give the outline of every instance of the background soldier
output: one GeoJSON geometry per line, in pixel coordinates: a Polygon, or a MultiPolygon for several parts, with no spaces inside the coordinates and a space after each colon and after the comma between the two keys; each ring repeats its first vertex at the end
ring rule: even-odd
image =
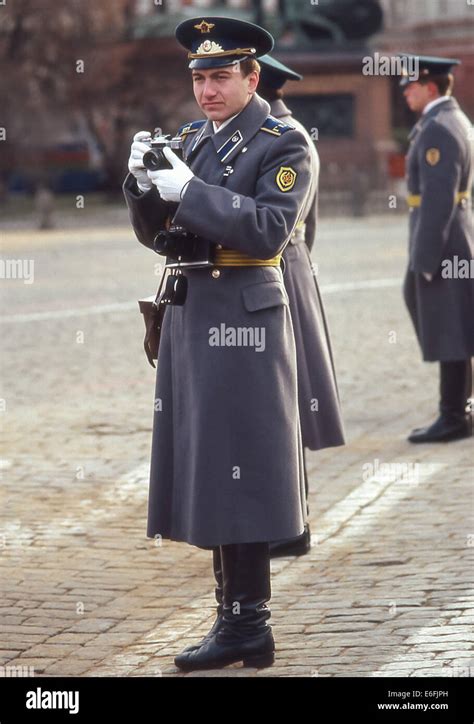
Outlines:
{"type": "Polygon", "coordinates": [[[408,438],[413,443],[446,441],[471,436],[471,415],[466,412],[466,400],[472,393],[471,358],[474,354],[474,279],[472,274],[458,278],[450,272],[460,260],[470,263],[474,256],[471,203],[472,169],[471,124],[451,94],[453,85],[452,66],[459,64],[458,60],[418,56],[419,79],[415,81],[407,75],[401,81],[407,103],[411,110],[422,114],[410,135],[410,146],[407,159],[408,204],[410,208],[409,263],[404,289],[405,300],[412,319],[425,361],[440,361],[440,416],[431,426],[414,430],[408,438]]]}
{"type": "Polygon", "coordinates": [[[188,50],[195,97],[208,120],[186,124],[179,130],[184,142],[185,164],[167,147],[164,152],[173,169],[146,172],[142,156],[148,149],[142,133],[135,135],[124,189],[137,239],[150,248],[155,248],[157,230],[182,227],[195,237],[187,255],[202,260],[211,242],[213,268],[182,265],[187,278],[187,298],[183,306],[169,306],[165,315],[157,365],[156,399],[161,401],[154,415],[148,525],[147,533],[213,550],[220,601],[216,623],[202,642],[176,656],[176,665],[185,670],[213,668],[241,661],[246,665],[269,666],[274,660],[274,646],[267,604],[270,597],[269,541],[295,537],[304,531],[305,508],[301,437],[298,421],[295,346],[287,295],[282,278],[280,256],[301,215],[310,185],[310,159],[307,145],[300,131],[269,117],[269,105],[255,94],[259,76],[256,58],[272,50],[273,38],[257,26],[237,20],[211,17],[187,20],[176,28],[176,38],[188,50]],[[232,331],[240,328],[263,331],[266,346],[259,352],[248,346],[210,345],[210,331],[224,326],[232,331]]]}
{"type": "MultiPolygon", "coordinates": [[[[271,114],[276,118],[297,128],[305,136],[311,155],[311,189],[303,211],[301,220],[283,254],[285,265],[284,280],[289,298],[297,351],[298,397],[303,447],[315,450],[344,444],[344,437],[335,372],[327,323],[315,273],[312,267],[310,253],[315,241],[317,221],[318,199],[319,157],[314,143],[304,126],[295,119],[283,99],[283,86],[289,80],[301,80],[302,76],[270,56],[266,55],[258,59],[261,69],[258,94],[270,103],[271,114]]],[[[304,535],[296,539],[270,543],[271,556],[300,555],[310,551],[311,534],[307,523],[304,535]]],[[[308,498],[308,479],[305,460],[305,474],[306,496],[308,498]]]]}

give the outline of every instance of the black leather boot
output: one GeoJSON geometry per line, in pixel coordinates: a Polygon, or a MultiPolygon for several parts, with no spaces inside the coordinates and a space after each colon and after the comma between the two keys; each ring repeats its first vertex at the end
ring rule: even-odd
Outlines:
{"type": "Polygon", "coordinates": [[[268,543],[247,543],[221,546],[224,592],[222,621],[216,632],[198,648],[185,651],[175,657],[175,666],[185,671],[219,668],[242,661],[244,666],[262,668],[273,665],[274,660],[274,642],[271,628],[267,622],[270,616],[270,611],[266,604],[271,597],[270,576],[270,562],[268,543]]]}
{"type": "Polygon", "coordinates": [[[470,415],[454,416],[449,416],[443,413],[433,424],[427,427],[414,430],[408,438],[409,442],[416,443],[447,442],[472,436],[472,421],[470,415]]]}
{"type": "Polygon", "coordinates": [[[213,567],[216,584],[215,591],[215,596],[217,604],[216,611],[216,618],[213,625],[210,630],[198,644],[191,645],[185,648],[183,652],[191,651],[197,649],[205,643],[216,633],[220,626],[222,621],[223,599],[223,579],[221,553],[220,547],[216,547],[213,551],[213,567]]]}
{"type": "MultiPolygon", "coordinates": [[[[289,539],[269,542],[270,557],[273,558],[291,556],[303,556],[311,550],[311,531],[308,523],[306,523],[302,534],[296,537],[289,539]]],[[[303,467],[307,515],[309,515],[308,494],[308,477],[306,467],[306,461],[304,451],[303,452],[303,467]]]]}
{"type": "Polygon", "coordinates": [[[271,542],[269,545],[271,558],[291,556],[303,556],[311,550],[311,533],[309,524],[305,524],[303,533],[299,536],[286,540],[271,542]]]}
{"type": "Polygon", "coordinates": [[[440,415],[434,423],[427,427],[415,429],[408,438],[411,443],[445,442],[472,436],[472,418],[470,413],[466,412],[467,400],[471,393],[472,387],[472,376],[471,360],[440,362],[440,415]]]}

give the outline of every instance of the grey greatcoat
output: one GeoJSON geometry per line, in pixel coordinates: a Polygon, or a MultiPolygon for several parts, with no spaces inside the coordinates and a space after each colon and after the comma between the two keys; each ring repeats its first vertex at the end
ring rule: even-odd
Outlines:
{"type": "Polygon", "coordinates": [[[295,231],[284,253],[285,268],[284,281],[289,298],[297,351],[298,396],[303,446],[313,450],[345,444],[334,365],[327,323],[316,277],[311,266],[310,252],[313,247],[316,231],[318,194],[319,158],[314,143],[303,126],[293,116],[283,100],[279,99],[270,104],[272,115],[282,121],[294,126],[305,135],[311,154],[311,187],[302,215],[305,226],[303,232],[295,231]]]}
{"type": "MultiPolygon", "coordinates": [[[[278,540],[302,534],[305,510],[301,438],[297,405],[296,354],[288,298],[279,266],[250,266],[213,269],[186,270],[188,293],[185,305],[166,309],[157,367],[147,536],[180,540],[205,548],[226,544],[278,540]],[[240,344],[233,347],[239,328],[256,337],[240,344]]],[[[189,183],[173,221],[217,244],[258,259],[270,259],[281,251],[298,221],[310,184],[309,150],[300,132],[269,118],[269,105],[256,95],[243,111],[216,135],[209,120],[196,130],[194,123],[181,130],[185,138],[185,159],[196,175],[189,183]]],[[[151,248],[156,231],[164,226],[169,209],[155,189],[140,195],[130,174],[123,187],[138,241],[151,248]]]]}
{"type": "Polygon", "coordinates": [[[409,195],[421,196],[420,206],[410,209],[409,228],[409,263],[404,286],[405,301],[412,319],[425,361],[451,361],[468,359],[474,355],[474,277],[462,278],[474,255],[474,242],[470,199],[456,201],[456,194],[472,190],[472,150],[470,138],[470,123],[454,98],[450,99],[435,106],[422,116],[410,135],[410,146],[407,158],[407,178],[409,195]],[[422,272],[434,275],[432,281],[426,280],[422,272]]]}

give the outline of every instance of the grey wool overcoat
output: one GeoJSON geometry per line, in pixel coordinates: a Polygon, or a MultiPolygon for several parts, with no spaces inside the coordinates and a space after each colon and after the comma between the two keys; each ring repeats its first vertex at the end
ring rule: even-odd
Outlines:
{"type": "Polygon", "coordinates": [[[274,117],[297,128],[305,135],[310,150],[311,164],[311,186],[301,219],[304,223],[303,233],[295,232],[284,252],[285,269],[284,280],[289,299],[296,344],[298,381],[298,396],[303,446],[315,450],[344,444],[344,435],[334,363],[328,327],[317,279],[312,266],[310,253],[315,241],[317,221],[319,158],[314,143],[304,127],[295,119],[281,98],[270,103],[271,112],[274,117]]]}
{"type": "MultiPolygon", "coordinates": [[[[305,510],[301,436],[297,400],[296,353],[288,299],[280,266],[223,267],[187,270],[188,292],[185,304],[166,309],[157,366],[147,535],[182,541],[205,548],[226,544],[278,540],[302,534],[305,510]]],[[[283,249],[301,214],[310,184],[310,156],[301,133],[269,116],[269,105],[256,94],[242,112],[215,135],[211,121],[188,124],[179,130],[185,140],[185,158],[194,173],[173,220],[206,240],[255,259],[270,259],[283,249]]],[[[157,230],[164,228],[169,210],[155,188],[141,195],[130,174],[123,185],[133,227],[140,242],[152,249],[157,230]]]]}
{"type": "Polygon", "coordinates": [[[410,210],[409,227],[409,263],[404,286],[404,296],[425,361],[446,361],[465,360],[474,355],[474,242],[472,223],[471,200],[458,196],[472,190],[472,126],[453,97],[435,106],[423,115],[410,134],[410,146],[407,158],[407,178],[409,194],[419,200],[410,210]],[[434,275],[431,282],[424,278],[423,272],[434,275]]]}

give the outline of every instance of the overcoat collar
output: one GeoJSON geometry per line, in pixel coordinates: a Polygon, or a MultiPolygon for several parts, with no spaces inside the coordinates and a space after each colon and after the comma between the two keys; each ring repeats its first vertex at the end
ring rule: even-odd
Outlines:
{"type": "Polygon", "coordinates": [[[443,101],[442,103],[438,103],[433,107],[426,113],[421,116],[421,121],[423,125],[429,120],[437,116],[439,112],[449,110],[456,110],[460,108],[455,98],[450,97],[447,101],[443,101]]]}
{"type": "Polygon", "coordinates": [[[259,130],[268,116],[271,108],[268,103],[255,93],[251,100],[243,110],[219,133],[214,134],[212,121],[208,119],[192,143],[189,156],[198,150],[204,139],[210,136],[220,161],[226,164],[232,159],[259,130]]]}
{"type": "Polygon", "coordinates": [[[280,118],[290,116],[292,115],[292,111],[290,110],[282,99],[277,99],[271,102],[270,106],[271,114],[276,118],[280,118]]]}
{"type": "Polygon", "coordinates": [[[459,105],[455,98],[451,98],[445,102],[437,104],[426,113],[422,115],[409,134],[409,141],[412,141],[418,133],[428,121],[436,117],[441,110],[459,110],[459,105]]]}
{"type": "Polygon", "coordinates": [[[438,103],[426,113],[425,112],[411,130],[408,140],[412,141],[419,132],[431,119],[436,117],[441,111],[454,111],[459,110],[459,104],[455,98],[451,98],[443,103],[438,103]]]}

